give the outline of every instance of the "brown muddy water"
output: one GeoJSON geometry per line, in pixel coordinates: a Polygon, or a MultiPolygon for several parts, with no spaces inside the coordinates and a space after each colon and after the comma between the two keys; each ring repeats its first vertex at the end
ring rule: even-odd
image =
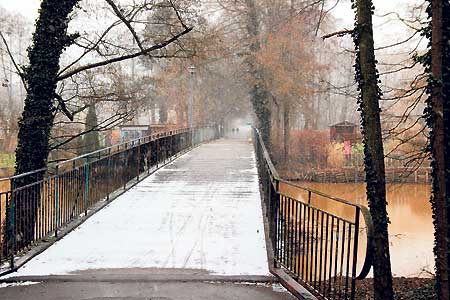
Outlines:
{"type": "MultiPolygon", "coordinates": [[[[389,228],[392,269],[394,276],[417,277],[429,277],[434,268],[433,247],[433,230],[431,208],[429,201],[431,187],[426,184],[389,184],[387,187],[388,212],[390,220],[389,228]]],[[[346,184],[322,183],[298,182],[296,183],[324,193],[330,195],[348,200],[355,203],[367,205],[365,190],[365,185],[360,183],[346,184]]],[[[354,211],[346,207],[340,206],[332,201],[325,201],[319,198],[312,202],[313,204],[328,211],[336,213],[341,216],[350,217],[354,211]]],[[[298,191],[297,197],[305,198],[305,195],[298,191]]],[[[363,257],[365,249],[362,248],[358,256],[363,257]]],[[[289,194],[296,193],[292,189],[289,194]]],[[[365,236],[360,238],[365,241],[365,236]]]]}

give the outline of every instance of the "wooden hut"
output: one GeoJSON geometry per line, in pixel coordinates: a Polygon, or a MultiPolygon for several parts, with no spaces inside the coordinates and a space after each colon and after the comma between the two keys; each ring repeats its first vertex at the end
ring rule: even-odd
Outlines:
{"type": "Polygon", "coordinates": [[[347,121],[344,121],[330,126],[330,140],[338,142],[349,141],[353,144],[361,140],[361,136],[359,130],[358,125],[347,121]]]}

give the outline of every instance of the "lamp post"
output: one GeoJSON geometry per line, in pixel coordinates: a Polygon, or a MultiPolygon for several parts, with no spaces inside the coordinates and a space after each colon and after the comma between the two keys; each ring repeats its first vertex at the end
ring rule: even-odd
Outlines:
{"type": "Polygon", "coordinates": [[[190,93],[188,101],[188,119],[189,127],[191,134],[191,148],[194,144],[194,140],[193,123],[193,108],[194,88],[194,76],[195,70],[196,68],[194,66],[190,66],[188,69],[191,76],[190,77],[190,93]]]}

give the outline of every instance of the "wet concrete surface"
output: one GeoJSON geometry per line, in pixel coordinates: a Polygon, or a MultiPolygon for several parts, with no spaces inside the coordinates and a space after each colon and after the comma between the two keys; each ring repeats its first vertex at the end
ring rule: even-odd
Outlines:
{"type": "Polygon", "coordinates": [[[218,300],[222,299],[251,300],[294,300],[295,298],[282,290],[278,284],[265,283],[265,284],[218,282],[153,282],[149,281],[143,282],[43,282],[30,285],[0,288],[0,299],[5,300],[88,300],[173,300],[218,300]]]}

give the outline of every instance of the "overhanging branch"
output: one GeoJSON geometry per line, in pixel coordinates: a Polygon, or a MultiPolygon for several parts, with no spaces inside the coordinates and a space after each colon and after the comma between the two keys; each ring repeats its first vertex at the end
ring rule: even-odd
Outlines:
{"type": "Polygon", "coordinates": [[[99,62],[86,65],[73,70],[61,75],[57,77],[57,81],[63,80],[73,76],[83,71],[99,67],[133,58],[138,57],[142,55],[146,55],[155,50],[161,49],[174,42],[191,31],[194,28],[189,27],[184,30],[171,38],[165,41],[134,53],[117,57],[111,59],[107,59],[99,62]]]}
{"type": "Polygon", "coordinates": [[[13,56],[11,52],[8,44],[2,32],[0,30],[0,36],[6,48],[6,50],[17,72],[17,73],[21,79],[22,82],[25,90],[28,91],[28,88],[25,80],[24,75],[20,69],[13,56]]]}
{"type": "Polygon", "coordinates": [[[352,34],[353,32],[353,30],[345,29],[343,30],[342,30],[335,32],[322,36],[323,41],[324,40],[328,38],[335,37],[333,36],[342,37],[348,34],[352,34]]]}

